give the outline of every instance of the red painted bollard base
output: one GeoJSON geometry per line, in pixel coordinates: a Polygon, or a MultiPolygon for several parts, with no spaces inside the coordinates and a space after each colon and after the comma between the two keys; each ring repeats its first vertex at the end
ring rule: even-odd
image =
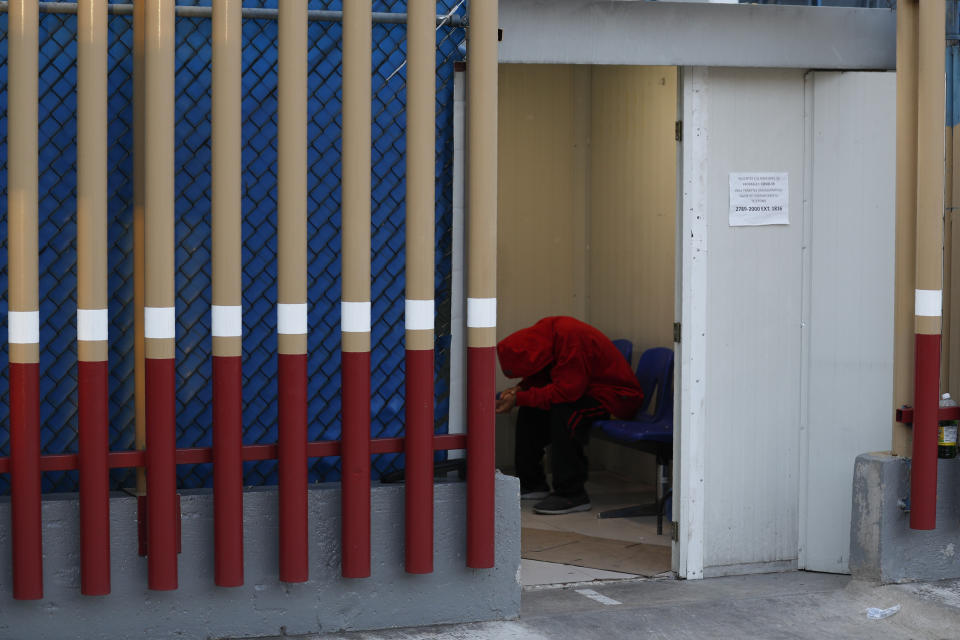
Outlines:
{"type": "Polygon", "coordinates": [[[406,350],[405,357],[406,394],[405,419],[405,568],[408,573],[426,574],[433,572],[433,453],[434,409],[434,350],[406,350]]]}
{"type": "MultiPolygon", "coordinates": [[[[138,540],[138,555],[145,558],[148,554],[148,529],[147,522],[148,520],[147,495],[139,495],[137,498],[137,518],[138,540]]],[[[178,492],[176,496],[177,505],[176,509],[177,521],[177,536],[176,551],[178,555],[182,552],[182,515],[180,495],[178,492]]]]}
{"type": "Polygon", "coordinates": [[[13,598],[22,600],[39,599],[43,598],[41,492],[39,402],[39,365],[35,363],[9,363],[10,410],[11,530],[13,585],[13,598]]]}
{"type": "Polygon", "coordinates": [[[176,484],[175,360],[147,358],[145,362],[146,412],[147,530],[148,587],[153,590],[175,590],[178,584],[178,557],[179,523],[176,484]]]}
{"type": "Polygon", "coordinates": [[[495,439],[494,434],[495,412],[495,381],[496,347],[469,347],[467,351],[467,378],[468,382],[467,403],[468,414],[467,435],[467,566],[473,568],[494,568],[495,534],[494,525],[495,505],[495,439]]]}
{"type": "Polygon", "coordinates": [[[111,592],[109,478],[108,458],[109,446],[108,367],[107,361],[97,362],[79,361],[78,366],[79,483],[80,490],[81,552],[81,592],[85,595],[105,595],[111,592]]]}
{"type": "Polygon", "coordinates": [[[215,584],[224,587],[242,586],[244,580],[243,551],[243,477],[242,442],[242,358],[238,356],[233,357],[213,356],[213,477],[214,499],[214,562],[215,584]]]}
{"type": "Polygon", "coordinates": [[[917,530],[934,530],[936,525],[937,457],[941,335],[917,334],[915,338],[915,374],[913,446],[911,466],[910,528],[917,530]]]}
{"type": "Polygon", "coordinates": [[[342,576],[349,578],[370,577],[370,352],[342,352],[342,414],[341,457],[342,477],[341,481],[342,553],[342,576]]]}
{"type": "Polygon", "coordinates": [[[309,577],[308,551],[307,445],[307,354],[278,354],[278,420],[279,424],[278,453],[279,533],[279,580],[286,582],[306,582],[309,577]]]}

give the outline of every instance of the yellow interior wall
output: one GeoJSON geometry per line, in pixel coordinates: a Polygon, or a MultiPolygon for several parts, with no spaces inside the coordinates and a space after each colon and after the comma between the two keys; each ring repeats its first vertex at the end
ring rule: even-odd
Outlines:
{"type": "MultiPolygon", "coordinates": [[[[499,65],[498,340],[549,315],[571,315],[593,324],[612,338],[625,337],[635,342],[634,360],[645,347],[672,345],[674,298],[675,204],[677,75],[674,67],[594,67],[582,65],[499,65]]],[[[512,416],[498,418],[498,464],[512,466],[512,416]]],[[[498,371],[498,389],[511,384],[498,371]]]]}
{"type": "Polygon", "coordinates": [[[657,346],[671,347],[673,342],[676,196],[676,153],[675,126],[677,107],[676,69],[672,67],[607,67],[594,67],[592,75],[590,251],[589,272],[589,322],[612,338],[623,337],[633,340],[636,357],[644,349],[657,346]]]}
{"type": "Polygon", "coordinates": [[[572,315],[585,319],[586,269],[586,209],[584,169],[587,159],[587,131],[589,114],[583,108],[590,100],[577,92],[586,70],[567,65],[501,65],[500,80],[498,263],[498,339],[547,315],[572,315]]]}

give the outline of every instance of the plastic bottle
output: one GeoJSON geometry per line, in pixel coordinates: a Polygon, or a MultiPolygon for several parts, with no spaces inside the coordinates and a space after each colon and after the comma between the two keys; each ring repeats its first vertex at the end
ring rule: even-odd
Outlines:
{"type": "MultiPolygon", "coordinates": [[[[939,420],[938,439],[938,458],[957,458],[957,451],[958,421],[954,420],[939,420]]],[[[939,404],[940,408],[949,407],[955,407],[960,406],[956,401],[952,399],[949,393],[944,393],[939,404]]]]}

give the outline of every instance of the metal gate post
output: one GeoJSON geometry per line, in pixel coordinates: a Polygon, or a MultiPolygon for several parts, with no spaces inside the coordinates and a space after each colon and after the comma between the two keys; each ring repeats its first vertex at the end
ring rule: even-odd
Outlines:
{"type": "Polygon", "coordinates": [[[371,107],[372,19],[370,0],[347,0],[343,7],[342,189],[342,264],[341,341],[342,411],[342,576],[352,578],[368,577],[370,573],[370,300],[371,107]]]}
{"type": "Polygon", "coordinates": [[[109,474],[107,455],[109,450],[108,347],[107,118],[107,0],[80,0],[78,4],[77,83],[77,277],[78,407],[81,538],[81,592],[86,595],[106,595],[111,591],[110,551],[109,474]]]}
{"type": "Polygon", "coordinates": [[[175,451],[176,447],[175,340],[174,132],[175,22],[174,0],[145,0],[145,91],[144,112],[145,282],[144,334],[145,338],[145,397],[146,434],[148,585],[152,590],[174,590],[178,583],[177,548],[179,529],[175,451]]]}
{"type": "Polygon", "coordinates": [[[914,431],[911,470],[911,499],[910,528],[927,530],[936,528],[937,458],[937,436],[941,341],[944,157],[945,89],[944,81],[945,61],[944,33],[945,29],[945,8],[943,0],[923,0],[919,5],[917,112],[917,182],[916,203],[917,219],[916,250],[914,431]]]}
{"type": "Polygon", "coordinates": [[[8,327],[9,353],[12,552],[14,595],[15,599],[39,599],[43,597],[39,399],[38,197],[38,2],[34,0],[12,0],[9,5],[8,30],[8,154],[13,161],[8,162],[8,327]]]}
{"type": "Polygon", "coordinates": [[[405,381],[405,563],[407,572],[420,574],[433,572],[433,458],[434,406],[434,247],[435,129],[436,2],[432,0],[410,0],[408,4],[407,41],[406,204],[405,381]]]}
{"type": "Polygon", "coordinates": [[[213,390],[214,567],[216,585],[225,587],[240,586],[244,582],[243,549],[242,381],[242,219],[241,164],[242,146],[241,123],[242,88],[241,81],[242,51],[242,0],[214,0],[212,6],[211,193],[212,307],[211,311],[213,390]]]}
{"type": "Polygon", "coordinates": [[[278,270],[278,417],[279,421],[278,464],[280,515],[280,541],[279,546],[280,580],[287,582],[305,582],[308,578],[307,461],[307,331],[308,327],[307,284],[307,189],[306,185],[307,137],[307,0],[285,0],[279,4],[278,101],[278,270]]]}
{"type": "Polygon", "coordinates": [[[468,108],[468,228],[467,341],[468,418],[467,465],[468,473],[467,502],[467,566],[474,568],[492,568],[495,562],[494,499],[495,446],[494,433],[495,415],[497,224],[498,44],[498,7],[496,1],[472,0],[469,11],[467,78],[468,108]]]}

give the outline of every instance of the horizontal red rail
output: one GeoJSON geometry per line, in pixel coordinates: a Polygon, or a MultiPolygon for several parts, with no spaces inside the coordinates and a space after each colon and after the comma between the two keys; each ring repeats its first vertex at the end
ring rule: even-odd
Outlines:
{"type": "MultiPolygon", "coordinates": [[[[956,420],[960,421],[960,407],[941,407],[938,411],[938,421],[951,420],[956,420]]],[[[904,407],[896,410],[896,421],[905,424],[912,424],[914,419],[914,409],[911,407],[904,407]]]]}
{"type": "MultiPolygon", "coordinates": [[[[78,454],[53,454],[40,457],[40,471],[64,471],[78,469],[78,454]]],[[[110,468],[128,468],[145,466],[145,451],[133,451],[113,451],[108,454],[108,463],[110,468]]],[[[208,447],[176,449],[176,464],[189,464],[212,463],[212,449],[208,447]]],[[[243,461],[271,460],[277,458],[277,444],[261,444],[243,446],[243,461]]],[[[307,456],[312,458],[340,456],[340,441],[318,441],[307,443],[307,456]]],[[[402,453],[404,449],[404,438],[384,438],[370,440],[371,454],[394,453],[402,453]]],[[[433,436],[433,448],[436,450],[466,449],[466,435],[448,435],[433,436]]],[[[0,461],[0,473],[9,473],[9,457],[2,457],[0,461]]]]}

